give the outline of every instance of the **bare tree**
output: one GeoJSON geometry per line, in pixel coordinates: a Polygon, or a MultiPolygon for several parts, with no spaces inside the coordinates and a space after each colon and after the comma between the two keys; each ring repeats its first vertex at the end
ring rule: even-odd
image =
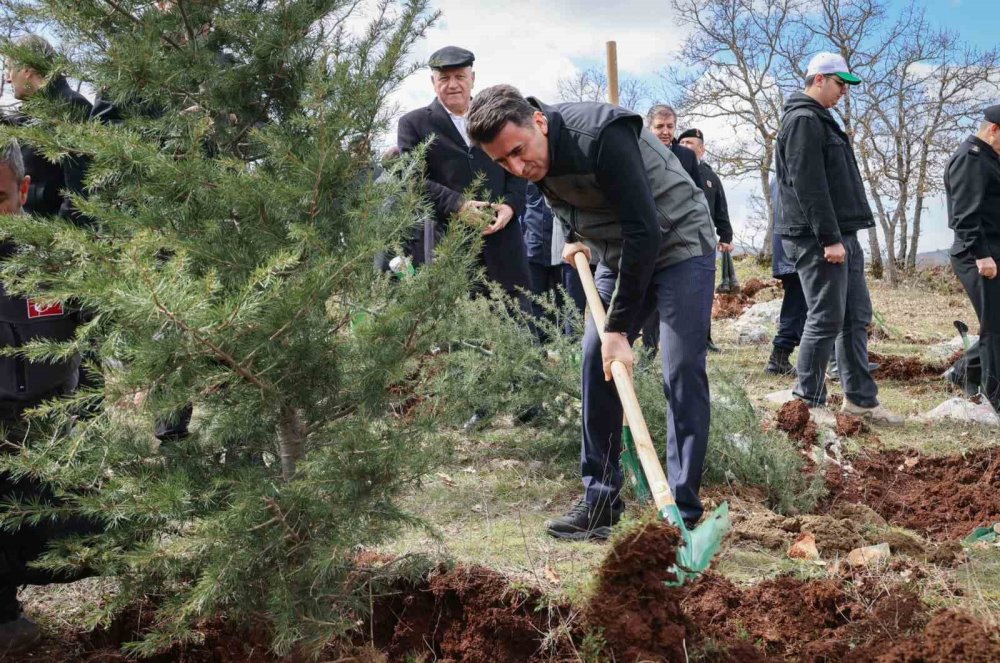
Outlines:
{"type": "MultiPolygon", "coordinates": [[[[608,101],[608,82],[606,74],[600,69],[595,66],[575,73],[573,76],[561,78],[557,81],[557,91],[561,101],[608,101]]],[[[641,113],[645,111],[645,107],[651,103],[650,91],[647,85],[637,78],[629,77],[622,77],[619,82],[619,106],[641,113]]]]}
{"type": "Polygon", "coordinates": [[[724,121],[732,134],[712,141],[712,153],[722,177],[757,177],[768,221],[761,250],[766,255],[770,255],[773,224],[770,197],[771,171],[773,167],[775,144],[787,91],[802,86],[790,64],[804,57],[807,39],[792,27],[801,15],[802,0],[672,0],[675,17],[691,31],[679,54],[679,64],[662,73],[666,89],[675,91],[686,123],[724,121]]]}

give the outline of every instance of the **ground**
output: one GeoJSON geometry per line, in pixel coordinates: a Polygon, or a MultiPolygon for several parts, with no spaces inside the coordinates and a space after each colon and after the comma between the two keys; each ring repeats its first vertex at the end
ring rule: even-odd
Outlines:
{"type": "MultiPolygon", "coordinates": [[[[970,615],[987,634],[986,650],[956,649],[955,658],[906,658],[907,652],[883,660],[1000,660],[1000,645],[991,650],[1000,620],[1000,546],[985,544],[964,549],[958,543],[981,517],[1000,522],[1000,451],[996,445],[996,430],[974,425],[908,422],[903,428],[855,432],[843,442],[855,474],[833,472],[829,492],[812,514],[775,514],[765,506],[758,491],[737,485],[713,485],[703,491],[711,505],[729,501],[735,526],[710,578],[685,599],[687,619],[712,620],[707,608],[722,600],[735,615],[749,601],[755,606],[801,594],[818,606],[829,598],[838,616],[849,602],[855,622],[864,609],[875,615],[890,594],[901,601],[913,593],[920,598],[920,619],[895,625],[896,633],[915,633],[913,642],[934,641],[934,629],[955,634],[955,621],[970,615]],[[889,543],[891,561],[860,573],[838,564],[853,547],[889,543]],[[823,562],[790,559],[787,548],[804,532],[814,533],[823,562]],[[963,617],[944,611],[918,635],[936,609],[961,609],[963,617]],[[872,586],[885,589],[873,598],[872,586]]],[[[606,574],[597,573],[610,548],[608,544],[558,542],[544,534],[543,521],[566,510],[582,492],[572,451],[579,445],[575,435],[567,433],[564,450],[535,444],[533,429],[501,420],[471,437],[455,431],[456,449],[450,463],[406,499],[406,506],[428,524],[408,531],[380,553],[392,556],[417,552],[464,567],[497,571],[510,587],[526,592],[537,605],[558,606],[567,632],[579,627],[606,574]]],[[[970,304],[948,273],[914,276],[897,289],[873,282],[871,292],[879,328],[869,347],[874,353],[926,358],[926,347],[955,337],[953,320],[975,321],[970,304]]],[[[849,650],[871,634],[842,630],[833,638],[830,624],[812,631],[795,621],[805,640],[793,646],[772,643],[768,630],[792,628],[773,615],[785,615],[776,607],[760,625],[750,615],[727,621],[713,632],[687,630],[703,659],[684,649],[687,660],[757,660],[735,655],[734,642],[781,660],[848,660],[849,650]],[[841,648],[821,651],[816,643],[836,641],[841,648]],[[717,640],[731,658],[711,654],[717,640]]],[[[115,660],[66,653],[66,641],[82,651],[88,648],[73,606],[114,588],[104,581],[87,581],[69,586],[27,590],[25,610],[39,621],[64,660],[115,660]]],[[[737,346],[732,320],[716,320],[712,332],[723,352],[708,359],[736,375],[758,409],[762,425],[771,426],[778,406],[764,403],[763,395],[793,386],[790,380],[763,373],[770,345],[737,346]]],[[[925,412],[953,394],[936,376],[908,380],[880,380],[880,399],[887,407],[907,416],[925,412]]],[[[575,636],[571,653],[561,648],[558,660],[602,660],[603,636],[589,632],[575,636]]],[[[737,272],[744,283],[755,277],[771,285],[768,270],[747,259],[738,262],[737,272]]],[[[445,575],[440,595],[461,598],[469,586],[445,575]]],[[[411,660],[431,660],[443,650],[425,642],[426,651],[408,652],[411,660]]],[[[755,302],[780,297],[780,288],[767,287],[752,295],[755,302]]],[[[634,524],[645,518],[642,506],[632,503],[627,519],[634,524]]],[[[377,637],[374,622],[368,630],[380,646],[389,646],[377,637]]],[[[518,627],[542,629],[529,619],[518,627]]],[[[492,588],[494,578],[476,581],[492,588]]],[[[466,652],[457,660],[478,660],[466,652]]],[[[662,660],[675,660],[673,654],[661,653],[662,660]]]]}

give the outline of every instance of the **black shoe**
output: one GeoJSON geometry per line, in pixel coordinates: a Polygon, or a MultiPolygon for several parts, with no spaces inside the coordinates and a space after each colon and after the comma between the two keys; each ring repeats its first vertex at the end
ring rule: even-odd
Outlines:
{"type": "Polygon", "coordinates": [[[564,516],[546,521],[545,525],[547,533],[556,538],[574,540],[603,540],[610,537],[612,528],[620,519],[623,509],[620,505],[616,508],[601,508],[596,514],[582,498],[564,516]]]}
{"type": "Polygon", "coordinates": [[[791,364],[789,359],[792,351],[782,348],[774,347],[764,371],[770,374],[786,376],[795,376],[797,372],[796,368],[791,364]]]}
{"type": "Polygon", "coordinates": [[[710,339],[709,339],[706,346],[708,351],[714,353],[721,353],[721,349],[710,339]]]}
{"type": "Polygon", "coordinates": [[[5,660],[7,655],[22,653],[34,648],[41,639],[41,632],[35,623],[22,614],[13,620],[0,623],[0,660],[5,660]]]}

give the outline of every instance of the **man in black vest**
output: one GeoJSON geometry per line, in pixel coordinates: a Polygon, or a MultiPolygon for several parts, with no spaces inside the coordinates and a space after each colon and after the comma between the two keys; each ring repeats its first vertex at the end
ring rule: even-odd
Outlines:
{"type": "Polygon", "coordinates": [[[950,251],[952,266],[970,297],[980,325],[980,339],[977,347],[969,352],[967,373],[973,381],[978,374],[979,387],[996,409],[1000,410],[1000,282],[997,265],[1000,255],[1000,104],[986,108],[978,133],[965,140],[948,162],[944,178],[948,207],[949,226],[954,232],[954,241],[950,251]]]}
{"type": "Polygon", "coordinates": [[[868,363],[867,328],[872,318],[872,307],[865,278],[864,255],[856,233],[875,224],[850,140],[830,111],[847,92],[847,86],[862,82],[850,72],[842,55],[820,52],[808,64],[804,92],[793,93],[787,101],[776,146],[776,166],[781,213],[775,220],[775,233],[780,234],[784,253],[795,263],[809,310],[800,345],[797,369],[798,382],[792,394],[815,408],[826,405],[826,367],[835,348],[844,395],[842,411],[886,425],[902,426],[903,418],[885,409],[877,399],[878,390],[868,363]]]}
{"type": "Polygon", "coordinates": [[[603,344],[592,318],[587,321],[582,361],[583,437],[580,461],[585,495],[565,516],[546,522],[547,533],[562,539],[605,538],[620,517],[622,476],[620,466],[622,407],[610,375],[612,361],[620,361],[630,368],[634,360],[631,345],[652,309],[659,311],[665,396],[669,399],[667,444],[668,478],[682,516],[692,525],[704,512],[698,496],[708,437],[710,415],[705,343],[713,296],[716,243],[705,196],[684,171],[676,157],[643,124],[642,117],[610,104],[587,102],[549,105],[523,97],[512,86],[500,85],[486,89],[473,102],[469,116],[469,137],[508,172],[536,183],[566,230],[567,242],[562,256],[571,264],[577,252],[600,257],[594,280],[608,310],[603,344]]]}
{"type": "MultiPolygon", "coordinates": [[[[656,104],[649,109],[645,119],[646,125],[658,140],[676,156],[684,170],[698,187],[704,189],[704,185],[698,165],[698,159],[695,153],[687,147],[680,144],[675,135],[677,126],[677,117],[676,112],[671,106],[664,104],[656,104]]],[[[655,311],[643,325],[641,333],[643,344],[649,351],[652,356],[656,355],[659,343],[659,318],[655,311]]],[[[720,349],[712,342],[709,330],[707,345],[709,350],[716,352],[720,349]]]]}
{"type": "MultiPolygon", "coordinates": [[[[58,104],[69,121],[87,122],[91,112],[91,104],[85,97],[72,89],[64,76],[55,72],[56,52],[46,40],[36,35],[27,35],[18,40],[17,46],[30,55],[31,62],[10,62],[7,74],[15,98],[22,101],[39,94],[58,104]]],[[[53,163],[30,146],[22,145],[24,166],[31,182],[27,200],[24,206],[26,212],[42,215],[58,215],[79,220],[79,216],[66,193],[82,193],[86,162],[82,156],[68,155],[53,163]]],[[[21,113],[14,113],[3,119],[6,123],[18,125],[32,123],[32,119],[21,113]]]]}
{"type": "MultiPolygon", "coordinates": [[[[40,638],[38,627],[21,613],[17,592],[20,585],[73,581],[80,577],[31,568],[29,564],[41,555],[50,541],[61,534],[97,532],[99,525],[78,518],[56,522],[26,523],[15,531],[0,530],[0,659],[30,649],[40,638]]],[[[22,412],[72,391],[76,388],[80,360],[78,356],[55,362],[33,362],[19,355],[4,356],[0,360],[0,454],[18,454],[29,429],[22,412]]],[[[8,294],[0,283],[0,348],[9,349],[33,340],[69,341],[73,338],[78,324],[78,314],[64,303],[45,303],[8,294]]],[[[0,215],[20,214],[30,188],[30,178],[25,175],[21,147],[12,140],[0,149],[0,215]]],[[[16,477],[0,471],[0,502],[12,499],[50,501],[54,499],[52,491],[35,477],[16,477]]],[[[9,243],[0,244],[0,261],[17,249],[9,243]]]]}
{"type": "Polygon", "coordinates": [[[496,220],[484,230],[484,244],[481,259],[489,278],[501,284],[510,295],[517,296],[517,289],[530,290],[530,279],[521,230],[517,219],[524,211],[526,182],[505,172],[469,141],[466,128],[468,111],[475,78],[473,52],[450,45],[433,53],[428,61],[432,71],[431,80],[437,98],[428,106],[409,112],[398,121],[397,145],[403,153],[412,151],[433,136],[434,140],[426,151],[426,192],[434,208],[436,228],[444,230],[454,214],[470,208],[493,209],[496,220]],[[475,199],[466,198],[467,191],[479,177],[484,179],[475,199]]]}

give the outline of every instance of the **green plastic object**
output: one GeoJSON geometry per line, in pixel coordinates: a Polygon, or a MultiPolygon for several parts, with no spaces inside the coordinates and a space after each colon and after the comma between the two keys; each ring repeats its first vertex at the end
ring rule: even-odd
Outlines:
{"type": "Polygon", "coordinates": [[[648,503],[652,501],[652,494],[638,459],[632,434],[628,425],[624,425],[622,433],[622,464],[627,473],[634,496],[637,501],[643,503],[648,503]]]}
{"type": "Polygon", "coordinates": [[[692,530],[687,529],[676,503],[660,509],[660,517],[681,529],[682,545],[677,548],[676,564],[670,569],[676,574],[676,580],[666,583],[671,586],[679,586],[690,580],[694,580],[711,565],[713,557],[720,551],[723,540],[731,527],[728,503],[723,503],[713,511],[710,517],[704,520],[692,530]]]}
{"type": "Polygon", "coordinates": [[[971,545],[979,543],[992,543],[997,542],[1000,537],[1000,521],[992,526],[988,527],[978,527],[962,541],[964,545],[971,545]]]}

